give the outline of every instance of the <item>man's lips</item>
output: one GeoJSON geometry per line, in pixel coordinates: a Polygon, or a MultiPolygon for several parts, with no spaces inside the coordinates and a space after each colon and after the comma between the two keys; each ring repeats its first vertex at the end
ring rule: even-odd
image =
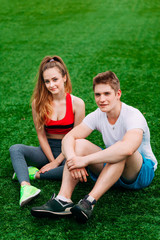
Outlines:
{"type": "Polygon", "coordinates": [[[99,104],[99,106],[104,107],[108,106],[108,104],[99,104]]]}

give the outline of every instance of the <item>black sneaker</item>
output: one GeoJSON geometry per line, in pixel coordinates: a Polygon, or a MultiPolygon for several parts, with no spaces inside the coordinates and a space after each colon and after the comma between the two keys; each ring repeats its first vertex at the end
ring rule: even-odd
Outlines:
{"type": "Polygon", "coordinates": [[[31,214],[36,217],[52,217],[56,215],[58,215],[60,216],[72,214],[70,210],[72,208],[74,204],[71,202],[65,202],[61,200],[55,198],[55,193],[50,200],[45,204],[39,207],[33,207],[31,210],[31,214]]]}
{"type": "Polygon", "coordinates": [[[96,202],[96,200],[95,200],[92,202],[91,203],[88,199],[87,201],[88,195],[83,199],[82,199],[77,203],[79,204],[74,205],[71,209],[72,214],[76,217],[77,221],[82,222],[80,223],[85,223],[91,216],[93,210],[93,206],[96,202]]]}

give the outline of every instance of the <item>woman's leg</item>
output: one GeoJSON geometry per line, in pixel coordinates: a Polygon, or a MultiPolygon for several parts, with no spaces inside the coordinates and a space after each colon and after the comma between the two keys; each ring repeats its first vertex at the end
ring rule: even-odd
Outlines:
{"type": "Polygon", "coordinates": [[[48,161],[45,155],[41,149],[40,147],[27,146],[22,144],[18,144],[11,146],[9,150],[13,167],[15,171],[20,184],[22,184],[22,182],[30,183],[28,172],[28,164],[34,166],[38,168],[40,168],[46,164],[48,163],[48,161]]]}
{"type": "Polygon", "coordinates": [[[58,167],[45,172],[46,173],[40,173],[40,179],[55,180],[61,180],[62,178],[64,166],[65,165],[61,166],[58,167]]]}
{"type": "MultiPolygon", "coordinates": [[[[58,167],[45,172],[46,173],[41,173],[39,177],[40,179],[57,180],[61,180],[62,178],[64,166],[66,160],[64,159],[60,166],[58,166],[58,167]]],[[[49,139],[48,141],[52,151],[54,158],[56,159],[61,152],[61,140],[59,139],[49,139]]]]}

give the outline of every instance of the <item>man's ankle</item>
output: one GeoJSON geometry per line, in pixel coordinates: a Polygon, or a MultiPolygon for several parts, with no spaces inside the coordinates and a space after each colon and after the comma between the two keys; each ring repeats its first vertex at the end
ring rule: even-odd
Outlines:
{"type": "Polygon", "coordinates": [[[64,202],[71,202],[73,201],[69,198],[67,198],[61,195],[57,195],[56,198],[56,199],[60,200],[64,202]]]}

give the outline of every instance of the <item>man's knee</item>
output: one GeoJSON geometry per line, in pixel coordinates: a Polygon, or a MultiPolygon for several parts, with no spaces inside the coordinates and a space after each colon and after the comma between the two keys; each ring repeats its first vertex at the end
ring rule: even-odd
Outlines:
{"type": "Polygon", "coordinates": [[[128,157],[125,161],[125,166],[127,167],[138,166],[138,167],[142,166],[143,160],[142,156],[137,150],[135,153],[128,157]]]}
{"type": "Polygon", "coordinates": [[[75,148],[75,152],[77,156],[84,156],[85,154],[86,144],[86,140],[84,139],[77,139],[76,141],[75,148]]]}

